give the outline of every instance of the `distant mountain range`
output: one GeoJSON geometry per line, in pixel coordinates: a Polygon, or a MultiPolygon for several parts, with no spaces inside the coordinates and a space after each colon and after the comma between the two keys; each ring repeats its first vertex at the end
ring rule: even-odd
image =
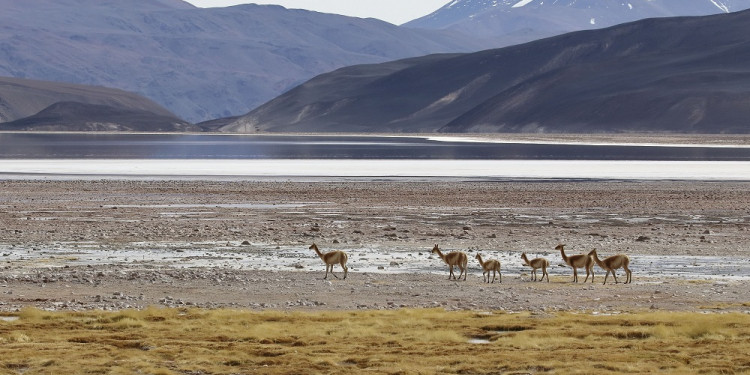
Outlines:
{"type": "Polygon", "coordinates": [[[0,77],[0,130],[24,130],[91,131],[101,130],[116,131],[200,131],[200,128],[178,118],[173,114],[153,101],[139,95],[115,89],[74,84],[0,77]]]}
{"type": "Polygon", "coordinates": [[[452,31],[487,37],[492,36],[499,36],[510,42],[523,42],[574,31],[602,28],[647,18],[664,17],[709,15],[750,9],[750,0],[453,0],[433,13],[405,24],[406,27],[452,31]]]}
{"type": "Polygon", "coordinates": [[[159,103],[181,118],[193,122],[243,114],[315,75],[349,65],[387,61],[439,52],[475,51],[496,46],[493,42],[448,31],[401,28],[375,19],[363,19],[299,10],[288,10],[278,6],[245,5],[222,8],[197,8],[181,0],[36,0],[30,1],[0,0],[0,76],[74,83],[118,88],[143,95],[159,103]]]}
{"type": "Polygon", "coordinates": [[[750,99],[750,11],[710,16],[650,19],[604,29],[576,32],[520,45],[468,54],[433,55],[380,64],[352,66],[319,76],[224,126],[220,130],[235,132],[276,131],[321,132],[575,132],[675,132],[698,133],[750,133],[750,99]]]}
{"type": "MultiPolygon", "coordinates": [[[[703,48],[704,34],[697,41],[682,38],[679,26],[664,31],[675,35],[650,35],[646,32],[632,32],[622,61],[605,59],[601,53],[622,48],[621,41],[608,34],[581,34],[517,48],[530,53],[526,67],[525,57],[512,55],[517,49],[488,51],[472,55],[429,55],[438,52],[471,52],[580,29],[595,28],[646,17],[718,13],[750,8],[750,0],[454,0],[431,15],[399,27],[373,19],[362,19],[270,6],[249,5],[202,9],[181,0],[0,0],[0,75],[14,78],[0,78],[0,129],[170,131],[317,131],[481,131],[551,131],[541,117],[564,111],[547,107],[561,98],[536,97],[540,119],[532,120],[520,108],[498,114],[490,98],[496,95],[510,96],[524,84],[539,89],[544,77],[557,77],[561,83],[605,92],[629,104],[641,100],[622,96],[620,83],[612,74],[635,74],[646,81],[632,80],[659,92],[674,94],[674,98],[652,98],[650,114],[689,92],[710,114],[697,110],[698,123],[709,121],[720,104],[734,111],[741,91],[721,88],[744,77],[728,75],[736,59],[717,48],[726,41],[715,34],[716,44],[706,44],[705,52],[728,57],[709,59],[719,79],[708,84],[677,77],[680,72],[695,78],[709,71],[688,72],[679,64],[694,64],[687,50],[670,58],[671,39],[678,38],[688,45],[703,48]],[[652,54],[664,64],[674,58],[677,68],[656,66],[654,73],[637,70],[649,60],[638,53],[652,54]],[[586,66],[597,82],[585,78],[570,84],[565,76],[574,72],[575,66],[586,66]],[[642,48],[655,39],[665,40],[663,50],[642,48]],[[617,45],[602,47],[595,38],[618,40],[617,45]],[[342,67],[347,67],[293,88],[311,78],[342,67]],[[512,67],[507,73],[485,63],[512,67]],[[291,89],[288,93],[259,108],[258,106],[291,89]],[[647,81],[648,77],[664,79],[664,84],[647,81]],[[581,45],[581,35],[593,39],[581,45]],[[603,77],[613,67],[621,70],[603,77]]],[[[569,101],[587,93],[566,91],[570,86],[551,84],[546,93],[558,93],[569,101]]],[[[614,110],[608,121],[628,115],[616,112],[621,106],[601,106],[600,110],[614,110]]]]}

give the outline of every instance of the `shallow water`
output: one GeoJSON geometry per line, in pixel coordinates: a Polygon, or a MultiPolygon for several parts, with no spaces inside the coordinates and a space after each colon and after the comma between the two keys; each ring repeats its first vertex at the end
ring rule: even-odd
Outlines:
{"type": "MultiPolygon", "coordinates": [[[[190,268],[197,267],[211,267],[248,270],[321,271],[325,269],[317,255],[305,246],[277,246],[265,244],[250,244],[205,242],[201,243],[142,243],[132,244],[130,249],[115,250],[102,248],[94,244],[62,244],[54,248],[37,249],[0,247],[4,260],[23,271],[28,268],[97,265],[124,265],[147,268],[160,267],[190,268]]],[[[658,278],[713,281],[750,280],[750,258],[743,258],[712,256],[674,256],[630,255],[634,283],[640,278],[658,278]]],[[[349,250],[349,272],[387,273],[426,273],[447,275],[448,269],[441,259],[430,253],[430,249],[392,248],[376,246],[349,250]]],[[[529,277],[531,269],[522,265],[519,253],[486,251],[479,251],[485,259],[497,259],[501,261],[503,277],[529,277]]],[[[555,256],[548,256],[552,266],[547,271],[552,275],[572,276],[572,271],[555,256]]],[[[469,270],[472,276],[481,277],[481,271],[474,257],[477,252],[470,252],[469,270]]],[[[604,273],[598,266],[595,270],[597,281],[603,281],[604,273]]],[[[620,269],[617,276],[624,281],[624,271],[620,269]]],[[[335,266],[335,272],[341,272],[340,266],[335,266]]],[[[536,272],[541,277],[541,269],[536,272]]]]}
{"type": "Polygon", "coordinates": [[[297,135],[168,134],[54,133],[0,133],[0,159],[213,159],[281,159],[392,160],[397,159],[438,160],[617,160],[730,161],[750,161],[750,148],[741,146],[719,147],[707,145],[663,145],[519,142],[501,142],[489,140],[443,137],[297,135]]]}

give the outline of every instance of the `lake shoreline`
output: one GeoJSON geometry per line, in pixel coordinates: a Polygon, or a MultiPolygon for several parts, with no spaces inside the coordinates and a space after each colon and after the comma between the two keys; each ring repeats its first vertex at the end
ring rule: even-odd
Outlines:
{"type": "Polygon", "coordinates": [[[253,133],[187,132],[111,132],[107,131],[93,132],[20,131],[0,131],[0,135],[5,134],[88,134],[161,135],[204,135],[227,136],[260,136],[264,137],[285,136],[319,136],[342,137],[364,137],[447,138],[511,142],[558,143],[568,142],[583,143],[628,144],[650,144],[679,145],[683,144],[704,145],[723,145],[750,146],[750,134],[685,134],[653,133],[618,133],[614,134],[568,133],[564,134],[544,133],[335,133],[315,133],[295,132],[279,133],[267,132],[253,133]]]}

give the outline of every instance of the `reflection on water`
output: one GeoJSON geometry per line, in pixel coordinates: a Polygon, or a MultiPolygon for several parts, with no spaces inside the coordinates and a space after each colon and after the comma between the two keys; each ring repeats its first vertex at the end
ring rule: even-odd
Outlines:
{"type": "Polygon", "coordinates": [[[554,160],[732,160],[745,161],[750,160],[750,148],[678,147],[661,147],[614,145],[542,144],[443,141],[417,137],[355,136],[303,136],[172,134],[94,134],[24,133],[0,133],[0,159],[453,159],[496,160],[509,159],[554,160]]]}

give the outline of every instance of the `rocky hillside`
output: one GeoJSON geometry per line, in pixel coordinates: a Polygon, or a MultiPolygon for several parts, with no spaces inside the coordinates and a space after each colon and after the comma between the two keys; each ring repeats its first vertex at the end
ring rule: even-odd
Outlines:
{"type": "Polygon", "coordinates": [[[521,45],[469,54],[436,55],[381,64],[350,67],[317,77],[223,127],[224,131],[251,132],[257,131],[400,132],[643,132],[744,133],[750,132],[750,44],[750,10],[716,16],[649,19],[606,29],[576,32],[521,45]]]}

